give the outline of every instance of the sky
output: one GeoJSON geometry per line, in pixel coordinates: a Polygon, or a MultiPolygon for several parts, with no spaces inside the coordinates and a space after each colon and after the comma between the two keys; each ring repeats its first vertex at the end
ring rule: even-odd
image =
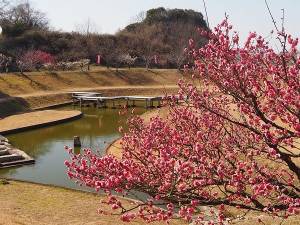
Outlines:
{"type": "MultiPolygon", "coordinates": [[[[127,25],[142,11],[146,11],[149,9],[158,7],[173,8],[191,9],[202,12],[205,16],[202,0],[107,0],[31,0],[34,7],[46,13],[53,28],[68,31],[77,30],[79,24],[83,24],[90,20],[93,25],[94,29],[101,33],[114,33],[127,25]]],[[[240,33],[242,41],[250,31],[256,31],[263,36],[267,36],[274,27],[265,5],[264,0],[206,0],[209,23],[212,28],[224,19],[225,13],[227,13],[234,29],[240,33]]],[[[299,24],[300,18],[300,0],[268,0],[272,12],[279,25],[281,24],[282,11],[281,9],[285,8],[285,26],[287,31],[294,36],[300,37],[300,28],[299,24]]]]}

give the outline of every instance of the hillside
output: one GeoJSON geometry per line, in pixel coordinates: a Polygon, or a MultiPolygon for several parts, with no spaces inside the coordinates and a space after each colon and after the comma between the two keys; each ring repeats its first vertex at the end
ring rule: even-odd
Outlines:
{"type": "Polygon", "coordinates": [[[161,65],[174,68],[180,68],[188,59],[184,54],[184,49],[188,46],[188,42],[191,38],[194,40],[197,47],[201,47],[207,42],[206,38],[200,36],[197,30],[199,28],[208,29],[202,14],[193,10],[175,9],[166,9],[161,7],[154,9],[148,10],[144,16],[140,15],[139,21],[129,25],[119,32],[117,35],[121,38],[130,40],[127,45],[128,49],[132,55],[135,55],[143,58],[147,67],[147,62],[150,66],[152,62],[155,65],[152,55],[157,54],[161,65]]]}
{"type": "Polygon", "coordinates": [[[174,70],[148,70],[135,68],[130,70],[126,69],[121,69],[117,71],[99,67],[92,67],[90,72],[70,71],[50,73],[46,72],[34,72],[21,75],[12,73],[8,74],[0,74],[0,117],[35,108],[43,107],[64,102],[70,101],[70,91],[91,90],[99,91],[105,95],[109,96],[114,95],[136,95],[140,94],[149,95],[162,94],[166,92],[174,92],[177,88],[177,81],[183,75],[174,70]]]}
{"type": "MultiPolygon", "coordinates": [[[[148,10],[145,15],[140,17],[133,23],[114,35],[93,33],[56,31],[49,28],[50,21],[45,17],[43,13],[35,9],[28,3],[12,6],[12,10],[3,13],[4,17],[0,15],[0,24],[3,28],[3,32],[0,36],[0,59],[2,54],[14,58],[8,65],[8,71],[16,71],[19,69],[16,60],[24,60],[25,52],[31,50],[40,50],[54,56],[57,62],[64,61],[75,61],[79,59],[87,58],[94,62],[96,61],[96,55],[101,55],[101,64],[110,67],[117,67],[128,66],[129,62],[132,66],[141,67],[172,68],[180,68],[187,59],[183,51],[191,37],[201,46],[206,43],[206,39],[200,37],[196,29],[200,27],[207,30],[207,26],[202,14],[193,10],[173,9],[158,8],[148,10]]],[[[1,65],[1,58],[0,60],[0,71],[6,71],[5,65],[1,65]]]]}

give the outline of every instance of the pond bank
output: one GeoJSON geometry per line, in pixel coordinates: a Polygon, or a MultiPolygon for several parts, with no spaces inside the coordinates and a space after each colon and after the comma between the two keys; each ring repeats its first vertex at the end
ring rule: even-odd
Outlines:
{"type": "Polygon", "coordinates": [[[45,110],[43,111],[38,111],[26,113],[10,116],[0,120],[0,134],[5,135],[19,132],[35,128],[39,128],[48,126],[76,119],[82,117],[82,112],[75,110],[66,111],[50,110],[45,110]]]}
{"type": "MultiPolygon", "coordinates": [[[[104,215],[97,214],[97,210],[99,206],[99,201],[105,197],[89,193],[61,188],[35,184],[31,183],[14,181],[10,181],[7,185],[0,184],[0,224],[6,225],[7,224],[13,225],[18,224],[32,225],[53,224],[62,224],[66,225],[70,224],[75,225],[79,224],[100,225],[128,224],[121,221],[118,216],[104,215]]],[[[171,224],[177,225],[184,224],[182,221],[173,221],[171,224]]],[[[140,220],[129,224],[138,225],[145,223],[140,220]]],[[[126,204],[130,204],[130,200],[121,200],[126,204]]],[[[155,225],[166,224],[164,223],[152,223],[155,225]]],[[[107,206],[104,210],[110,210],[107,206]]]]}

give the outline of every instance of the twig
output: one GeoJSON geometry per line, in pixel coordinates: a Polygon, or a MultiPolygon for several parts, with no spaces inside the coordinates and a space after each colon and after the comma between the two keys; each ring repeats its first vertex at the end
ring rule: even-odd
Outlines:
{"type": "Polygon", "coordinates": [[[278,33],[279,31],[279,30],[277,26],[276,22],[273,16],[268,3],[267,0],[265,0],[265,4],[269,13],[271,18],[276,30],[277,30],[278,33]]]}
{"type": "Polygon", "coordinates": [[[210,29],[209,21],[208,16],[207,9],[206,5],[205,0],[203,0],[203,3],[206,16],[206,22],[209,29],[210,29]]]}
{"type": "Polygon", "coordinates": [[[280,10],[282,10],[282,19],[281,17],[282,22],[281,27],[282,25],[281,30],[282,28],[282,33],[286,32],[285,31],[284,27],[285,17],[285,9],[284,8],[280,10]]]}

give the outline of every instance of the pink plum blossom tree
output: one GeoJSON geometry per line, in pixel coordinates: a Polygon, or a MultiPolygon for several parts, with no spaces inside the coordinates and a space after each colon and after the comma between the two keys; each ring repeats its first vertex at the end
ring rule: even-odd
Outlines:
{"type": "Polygon", "coordinates": [[[300,210],[300,72],[300,58],[297,52],[298,40],[284,33],[279,33],[278,37],[281,41],[283,51],[277,52],[260,36],[251,32],[245,44],[241,44],[238,36],[226,19],[212,31],[200,31],[202,35],[209,35],[209,43],[201,49],[195,49],[193,40],[190,40],[190,46],[186,51],[194,58],[193,71],[194,82],[179,81],[179,95],[166,98],[169,111],[167,120],[156,116],[147,124],[139,117],[134,116],[128,120],[128,129],[124,133],[122,140],[122,159],[110,155],[101,157],[89,150],[81,155],[71,153],[71,160],[66,162],[69,177],[89,187],[105,191],[108,195],[107,203],[121,216],[122,221],[130,221],[138,217],[148,221],[167,221],[174,217],[179,217],[201,223],[204,219],[200,206],[210,206],[219,210],[217,223],[223,224],[225,219],[224,210],[228,207],[257,211],[284,218],[298,214],[300,210]],[[116,192],[125,195],[132,190],[140,191],[149,195],[149,199],[139,202],[131,208],[127,208],[112,194],[116,192]]]}
{"type": "Polygon", "coordinates": [[[46,64],[52,64],[56,61],[55,60],[54,56],[50,54],[40,50],[30,50],[22,54],[20,54],[17,60],[17,64],[21,72],[22,73],[27,70],[28,71],[33,71],[34,69],[39,70],[40,70],[43,65],[46,64]]]}

